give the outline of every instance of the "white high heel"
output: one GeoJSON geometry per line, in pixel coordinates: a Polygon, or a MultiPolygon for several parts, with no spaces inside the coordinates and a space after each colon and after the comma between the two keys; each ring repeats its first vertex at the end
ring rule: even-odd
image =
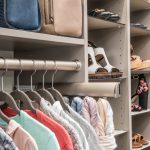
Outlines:
{"type": "Polygon", "coordinates": [[[94,55],[94,51],[92,47],[88,47],[88,55],[89,59],[88,57],[90,64],[89,62],[88,73],[91,74],[97,74],[108,73],[108,71],[100,65],[98,64],[97,63],[94,55]]]}
{"type": "Polygon", "coordinates": [[[94,48],[94,52],[96,59],[97,63],[101,64],[100,63],[100,62],[104,57],[106,64],[107,65],[103,67],[110,73],[115,73],[113,72],[117,73],[121,73],[120,70],[115,67],[111,65],[110,64],[105,53],[104,49],[100,47],[96,48],[94,48]]]}

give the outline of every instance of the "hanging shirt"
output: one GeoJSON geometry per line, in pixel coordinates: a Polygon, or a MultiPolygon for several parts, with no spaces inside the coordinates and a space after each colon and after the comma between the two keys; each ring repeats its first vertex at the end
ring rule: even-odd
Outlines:
{"type": "Polygon", "coordinates": [[[68,115],[64,112],[62,107],[59,101],[57,101],[53,104],[52,108],[57,114],[65,119],[75,128],[78,133],[79,134],[82,145],[82,150],[89,149],[88,143],[86,139],[85,135],[82,129],[79,124],[75,121],[68,115]]]}
{"type": "Polygon", "coordinates": [[[0,150],[19,150],[13,140],[10,136],[6,134],[2,128],[0,128],[0,150]]]}
{"type": "Polygon", "coordinates": [[[71,138],[73,145],[74,150],[81,150],[82,148],[82,144],[80,140],[79,136],[77,132],[71,124],[66,120],[62,117],[57,114],[57,113],[53,111],[51,107],[52,107],[50,103],[47,101],[43,99],[41,99],[40,104],[40,109],[47,115],[51,118],[52,118],[57,122],[63,126],[67,131],[71,138]]]}
{"type": "MultiPolygon", "coordinates": [[[[5,109],[4,108],[3,112],[12,119],[16,121],[18,123],[33,137],[37,144],[39,150],[60,150],[60,147],[56,137],[54,133],[42,124],[34,119],[25,112],[24,111],[20,111],[20,115],[16,115],[15,117],[11,117],[12,116],[15,114],[13,110],[9,108],[5,109]]],[[[4,121],[0,121],[0,124],[5,124],[5,122],[4,121]]]]}
{"type": "Polygon", "coordinates": [[[63,126],[62,126],[52,119],[50,118],[42,112],[41,111],[37,109],[36,112],[36,114],[32,113],[33,112],[29,110],[27,111],[26,111],[29,115],[40,122],[54,132],[59,143],[60,147],[61,150],[73,150],[73,147],[71,139],[69,135],[63,126]]]}
{"type": "Polygon", "coordinates": [[[104,99],[100,98],[99,99],[97,102],[98,111],[101,118],[101,123],[102,121],[100,128],[100,132],[99,132],[100,134],[99,139],[104,147],[108,150],[113,150],[117,147],[114,135],[113,132],[114,134],[114,127],[113,116],[113,112],[111,107],[108,101],[104,99]]]}
{"type": "Polygon", "coordinates": [[[98,137],[94,129],[88,121],[87,121],[77,113],[68,105],[69,111],[68,115],[72,118],[77,122],[78,122],[80,126],[81,126],[83,130],[87,140],[89,144],[90,150],[105,150],[99,141],[98,137]]]}
{"type": "Polygon", "coordinates": [[[98,112],[96,100],[91,97],[86,96],[83,101],[82,114],[83,118],[84,118],[92,125],[95,130],[98,135],[99,133],[99,128],[98,130],[99,126],[98,112]]]}
{"type": "Polygon", "coordinates": [[[83,100],[79,97],[74,97],[72,100],[71,105],[72,109],[78,113],[81,114],[82,110],[82,106],[83,100]]]}
{"type": "Polygon", "coordinates": [[[16,121],[12,120],[11,119],[7,127],[6,128],[6,132],[13,140],[19,149],[20,150],[38,150],[38,149],[37,145],[35,141],[28,132],[25,131],[16,121]]]}

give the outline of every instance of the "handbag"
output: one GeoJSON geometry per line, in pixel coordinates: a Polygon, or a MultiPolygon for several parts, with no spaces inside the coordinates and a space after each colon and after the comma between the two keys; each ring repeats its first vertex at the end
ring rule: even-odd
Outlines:
{"type": "Polygon", "coordinates": [[[82,4],[81,0],[39,0],[40,7],[42,15],[42,23],[41,32],[43,32],[49,34],[59,35],[75,37],[80,37],[82,34],[82,4]]]}
{"type": "Polygon", "coordinates": [[[19,29],[33,31],[39,31],[41,27],[41,15],[39,7],[39,3],[38,0],[0,0],[0,27],[3,27],[15,29],[19,29]]]}

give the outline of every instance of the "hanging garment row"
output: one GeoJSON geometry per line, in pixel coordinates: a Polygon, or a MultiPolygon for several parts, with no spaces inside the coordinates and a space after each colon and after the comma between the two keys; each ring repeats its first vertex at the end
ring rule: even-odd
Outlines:
{"type": "MultiPolygon", "coordinates": [[[[4,59],[3,63],[3,68],[7,69],[3,72],[1,77],[2,83],[1,87],[0,96],[1,105],[0,118],[0,122],[1,130],[0,135],[6,137],[1,139],[4,140],[0,144],[3,149],[8,146],[13,147],[13,149],[28,150],[63,150],[101,150],[105,149],[105,144],[102,142],[105,141],[105,136],[101,136],[102,139],[99,139],[100,135],[97,135],[96,130],[94,130],[94,126],[84,118],[77,113],[66,103],[64,98],[58,90],[54,88],[54,81],[55,75],[58,69],[55,62],[55,71],[52,77],[52,85],[49,89],[45,89],[45,76],[47,72],[47,68],[43,75],[43,87],[40,89],[34,90],[32,84],[32,80],[33,76],[36,72],[36,63],[32,62],[33,67],[34,71],[31,75],[31,89],[26,92],[20,90],[19,78],[25,65],[22,61],[15,60],[15,63],[10,63],[11,67],[9,65],[9,61],[4,59]],[[10,67],[14,68],[19,61],[20,65],[20,71],[17,77],[17,89],[10,94],[3,90],[3,78],[10,67]],[[6,140],[10,142],[5,143],[6,140]]],[[[117,146],[110,143],[109,149],[113,149],[117,146]]],[[[77,62],[73,62],[76,64],[76,68],[69,70],[77,70],[77,62]]],[[[97,108],[95,105],[95,111],[97,108]]],[[[107,140],[106,145],[108,141],[107,140]]]]}

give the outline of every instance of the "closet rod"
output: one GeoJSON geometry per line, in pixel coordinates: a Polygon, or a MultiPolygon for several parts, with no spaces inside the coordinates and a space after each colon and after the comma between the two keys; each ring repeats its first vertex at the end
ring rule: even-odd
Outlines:
{"type": "Polygon", "coordinates": [[[1,70],[4,69],[8,68],[6,69],[10,70],[36,70],[34,69],[39,70],[56,70],[56,66],[57,66],[57,70],[68,71],[79,71],[81,68],[81,62],[79,61],[53,61],[45,60],[47,61],[41,60],[33,60],[17,59],[4,59],[0,58],[0,68],[1,70]]]}
{"type": "Polygon", "coordinates": [[[56,84],[55,83],[55,87],[63,94],[61,95],[72,96],[85,96],[102,97],[112,97],[116,98],[120,97],[120,83],[118,82],[101,82],[97,83],[93,82],[95,83],[68,83],[62,84],[64,83],[56,84]]]}

